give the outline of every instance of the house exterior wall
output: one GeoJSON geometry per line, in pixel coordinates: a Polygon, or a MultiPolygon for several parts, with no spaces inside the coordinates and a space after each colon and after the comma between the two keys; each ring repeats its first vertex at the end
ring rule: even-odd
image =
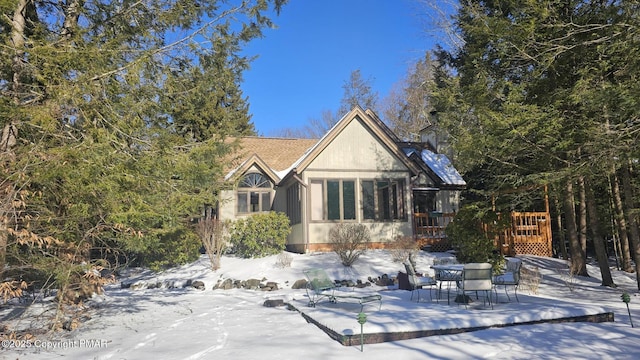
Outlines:
{"type": "Polygon", "coordinates": [[[236,192],[234,188],[234,190],[224,190],[220,192],[219,199],[219,204],[218,206],[219,212],[218,216],[220,220],[232,220],[236,219],[236,195],[235,197],[236,192]]]}
{"type": "MultiPolygon", "coordinates": [[[[417,178],[412,176],[421,170],[406,158],[406,154],[388,141],[393,141],[386,131],[366,117],[362,121],[358,116],[366,116],[359,111],[355,117],[345,118],[346,122],[338,124],[317,146],[304,154],[297,168],[286,174],[278,174],[267,168],[274,177],[283,176],[285,180],[275,185],[271,193],[271,210],[285,213],[292,219],[291,232],[287,240],[287,250],[301,252],[330,250],[329,232],[337,223],[362,223],[370,230],[372,247],[383,247],[398,236],[412,236],[414,231],[413,220],[413,193],[412,186],[432,188],[426,191],[436,191],[435,198],[430,198],[430,207],[444,213],[457,212],[460,190],[437,190],[430,173],[420,173],[417,178]],[[339,188],[339,217],[336,217],[335,200],[339,188]]],[[[221,220],[232,220],[249,216],[253,213],[238,213],[238,188],[221,191],[218,215],[221,220]]],[[[260,169],[270,165],[257,157],[256,164],[243,173],[259,172],[265,175],[260,169]]]]}
{"type": "Polygon", "coordinates": [[[306,243],[301,244],[297,241],[305,234],[304,224],[296,227],[289,240],[290,247],[298,251],[318,251],[329,250],[329,232],[340,220],[313,220],[309,218],[312,211],[313,201],[319,198],[310,185],[312,181],[325,180],[345,180],[354,181],[355,185],[356,218],[352,220],[341,220],[345,223],[362,223],[370,230],[372,246],[377,247],[383,247],[385,243],[400,235],[412,235],[410,173],[406,166],[357,121],[353,121],[326,147],[324,151],[313,160],[301,175],[302,179],[307,186],[303,188],[306,193],[303,197],[303,223],[308,222],[306,243]],[[394,179],[403,181],[403,198],[401,199],[404,216],[399,220],[379,221],[363,219],[362,180],[378,180],[380,179],[394,179]]]}
{"type": "Polygon", "coordinates": [[[322,153],[317,156],[309,167],[318,170],[324,169],[331,170],[350,170],[373,171],[409,171],[403,162],[391,153],[383,144],[378,141],[373,134],[369,131],[358,121],[352,121],[332,142],[322,153]]]}
{"type": "Polygon", "coordinates": [[[460,190],[439,190],[436,195],[436,209],[443,213],[454,213],[459,210],[459,206],[460,190]]]}

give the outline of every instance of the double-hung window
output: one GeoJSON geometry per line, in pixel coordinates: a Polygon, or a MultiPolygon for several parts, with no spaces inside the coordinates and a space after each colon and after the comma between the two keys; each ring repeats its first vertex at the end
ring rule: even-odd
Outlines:
{"type": "Polygon", "coordinates": [[[263,175],[258,173],[249,173],[242,179],[238,185],[237,196],[237,211],[239,214],[271,211],[271,193],[273,187],[271,181],[263,175]]]}

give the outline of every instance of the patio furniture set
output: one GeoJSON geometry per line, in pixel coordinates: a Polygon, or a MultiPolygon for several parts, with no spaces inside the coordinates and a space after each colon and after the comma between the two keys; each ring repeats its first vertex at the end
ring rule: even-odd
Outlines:
{"type": "MultiPolygon", "coordinates": [[[[457,292],[455,302],[467,304],[472,300],[467,294],[468,292],[475,293],[478,300],[478,292],[485,292],[483,303],[487,301],[493,310],[493,305],[491,292],[495,290],[496,300],[498,296],[497,289],[498,286],[503,286],[507,297],[509,301],[511,300],[507,290],[509,286],[514,287],[514,294],[518,302],[517,292],[520,279],[520,271],[522,264],[522,260],[515,258],[510,258],[507,262],[504,271],[498,275],[493,275],[493,269],[491,263],[445,264],[436,264],[432,266],[435,274],[435,277],[426,276],[418,277],[411,263],[405,263],[411,286],[411,292],[420,291],[428,286],[431,297],[431,290],[438,284],[437,294],[439,299],[442,293],[442,287],[443,283],[447,283],[447,301],[450,305],[450,291],[453,283],[455,283],[457,292]]],[[[418,302],[420,297],[418,294],[418,302]]]]}
{"type": "MultiPolygon", "coordinates": [[[[516,258],[510,258],[507,262],[503,273],[499,275],[493,275],[492,265],[488,263],[446,264],[434,264],[432,268],[436,276],[420,276],[409,261],[404,263],[411,292],[411,301],[417,291],[417,302],[420,302],[420,290],[429,288],[429,297],[433,299],[431,294],[434,289],[437,293],[436,302],[440,299],[442,292],[442,284],[447,283],[447,303],[450,304],[450,291],[453,283],[456,283],[456,295],[455,302],[467,304],[472,300],[466,293],[476,293],[476,299],[479,299],[478,293],[484,291],[483,304],[487,301],[493,310],[491,291],[495,291],[497,300],[497,286],[503,286],[508,300],[511,300],[506,287],[513,286],[514,294],[518,303],[517,291],[519,284],[522,261],[516,258]]],[[[308,269],[303,272],[308,280],[306,288],[310,307],[314,307],[323,299],[335,303],[341,300],[357,301],[361,306],[361,312],[365,304],[377,301],[380,309],[381,307],[382,296],[376,293],[353,291],[345,291],[339,288],[335,282],[331,280],[323,269],[308,269]]]]}

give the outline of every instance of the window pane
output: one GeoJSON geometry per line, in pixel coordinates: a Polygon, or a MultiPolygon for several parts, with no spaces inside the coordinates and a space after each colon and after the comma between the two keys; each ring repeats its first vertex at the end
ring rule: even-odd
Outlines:
{"type": "Polygon", "coordinates": [[[247,195],[249,195],[245,192],[238,192],[237,197],[237,205],[238,213],[247,213],[248,211],[247,203],[248,203],[247,199],[247,195]]]}
{"type": "Polygon", "coordinates": [[[251,192],[250,195],[250,211],[253,212],[259,212],[259,193],[255,192],[251,192]]]}
{"type": "Polygon", "coordinates": [[[268,192],[264,192],[266,193],[262,193],[262,211],[270,211],[271,207],[270,195],[272,195],[268,192]]]}
{"type": "Polygon", "coordinates": [[[287,189],[287,214],[289,218],[292,225],[300,223],[301,221],[300,208],[301,210],[300,197],[300,187],[298,183],[295,183],[287,189]]]}
{"type": "Polygon", "coordinates": [[[327,181],[327,214],[329,220],[340,220],[340,204],[339,181],[327,181]]]}
{"type": "Polygon", "coordinates": [[[375,219],[375,213],[374,190],[374,185],[373,181],[363,181],[362,184],[363,209],[363,219],[375,219]]]}
{"type": "Polygon", "coordinates": [[[355,195],[355,185],[354,181],[343,181],[343,205],[344,215],[343,220],[355,220],[356,216],[355,195]]]}
{"type": "Polygon", "coordinates": [[[250,173],[245,176],[240,182],[238,186],[242,188],[271,188],[271,182],[264,175],[257,173],[250,173]]]}
{"type": "Polygon", "coordinates": [[[402,180],[398,180],[396,184],[397,193],[396,196],[397,219],[405,219],[405,210],[404,193],[405,195],[404,188],[404,181],[402,180]]]}
{"type": "Polygon", "coordinates": [[[379,215],[381,220],[391,220],[390,207],[390,198],[389,183],[386,181],[377,181],[378,193],[378,197],[379,215]]]}
{"type": "Polygon", "coordinates": [[[311,220],[323,220],[324,212],[324,206],[323,181],[312,181],[310,185],[311,195],[310,193],[311,209],[311,220]]]}
{"type": "Polygon", "coordinates": [[[391,188],[390,203],[391,201],[391,214],[393,219],[398,219],[398,200],[397,183],[392,183],[391,188]]]}

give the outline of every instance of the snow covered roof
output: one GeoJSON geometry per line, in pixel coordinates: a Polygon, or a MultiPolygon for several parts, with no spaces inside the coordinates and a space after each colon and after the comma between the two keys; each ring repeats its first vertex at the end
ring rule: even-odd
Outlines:
{"type": "Polygon", "coordinates": [[[426,149],[419,150],[412,148],[405,148],[404,150],[408,157],[414,154],[418,155],[424,164],[437,176],[442,180],[443,184],[459,186],[466,186],[466,182],[451,163],[447,156],[443,154],[438,154],[426,149]]]}

